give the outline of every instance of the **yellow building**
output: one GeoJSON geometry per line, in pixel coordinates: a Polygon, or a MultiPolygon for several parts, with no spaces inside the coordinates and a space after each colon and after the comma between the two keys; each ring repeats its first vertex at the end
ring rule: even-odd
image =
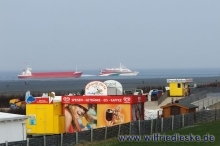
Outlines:
{"type": "Polygon", "coordinates": [[[186,93],[189,83],[193,81],[193,79],[167,79],[167,83],[169,83],[170,91],[170,96],[173,97],[182,97],[186,95],[186,93]]]}
{"type": "Polygon", "coordinates": [[[26,120],[27,132],[27,134],[32,135],[38,134],[36,135],[43,134],[60,134],[65,132],[65,118],[63,114],[62,113],[62,103],[60,102],[49,102],[48,98],[36,98],[36,100],[34,100],[34,102],[26,104],[26,115],[30,117],[26,120]]]}

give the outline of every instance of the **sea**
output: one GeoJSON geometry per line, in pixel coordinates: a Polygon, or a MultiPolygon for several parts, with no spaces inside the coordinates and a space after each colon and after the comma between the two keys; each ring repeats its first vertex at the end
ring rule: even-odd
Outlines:
{"type": "MultiPolygon", "coordinates": [[[[101,79],[143,79],[162,78],[184,78],[203,77],[216,77],[220,76],[220,68],[205,68],[203,69],[140,69],[138,70],[139,74],[136,76],[123,76],[125,77],[119,76],[113,76],[105,77],[99,76],[99,72],[96,70],[83,70],[83,74],[80,80],[85,79],[92,79],[96,80],[101,79]]],[[[24,79],[19,79],[18,80],[17,75],[21,73],[20,71],[1,71],[0,74],[0,81],[17,81],[22,80],[24,79]]],[[[68,78],[66,79],[42,79],[45,80],[71,80],[68,78]]],[[[27,79],[30,80],[43,80],[41,79],[27,79]]]]}
{"type": "Polygon", "coordinates": [[[17,79],[17,75],[21,73],[20,71],[0,71],[0,93],[24,93],[27,91],[32,91],[41,93],[44,92],[54,91],[59,92],[57,91],[68,92],[80,92],[83,88],[84,90],[86,85],[91,81],[98,81],[115,80],[122,84],[123,89],[127,89],[129,90],[145,86],[150,86],[153,88],[157,86],[166,86],[167,84],[166,79],[183,78],[193,78],[193,84],[204,84],[212,82],[220,81],[220,69],[214,68],[216,69],[142,69],[136,70],[140,73],[136,76],[111,76],[107,77],[99,76],[99,70],[82,70],[83,74],[81,78],[64,78],[58,79],[60,78],[52,79],[17,79]]]}

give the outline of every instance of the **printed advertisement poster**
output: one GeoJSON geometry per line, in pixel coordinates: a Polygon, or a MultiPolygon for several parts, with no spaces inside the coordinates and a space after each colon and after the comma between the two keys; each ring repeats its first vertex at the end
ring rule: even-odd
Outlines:
{"type": "Polygon", "coordinates": [[[107,85],[105,83],[98,81],[93,81],[89,83],[88,83],[85,88],[85,95],[107,95],[107,85]]]}
{"type": "Polygon", "coordinates": [[[112,126],[125,123],[130,122],[131,118],[131,112],[130,114],[131,109],[131,105],[129,104],[78,104],[66,104],[64,105],[65,123],[65,129],[66,133],[70,133],[82,131],[89,130],[92,128],[94,129],[96,128],[108,126],[112,126]]]}
{"type": "Polygon", "coordinates": [[[78,131],[90,130],[92,126],[93,130],[95,128],[97,128],[97,104],[65,104],[63,107],[65,118],[65,130],[67,133],[80,132],[78,131]]]}
{"type": "Polygon", "coordinates": [[[144,120],[144,104],[142,103],[138,103],[136,104],[132,104],[132,121],[140,120],[144,120]]]}
{"type": "Polygon", "coordinates": [[[128,122],[130,122],[131,118],[131,112],[130,114],[131,109],[131,105],[129,104],[99,104],[98,107],[98,127],[100,127],[111,126],[128,122]]]}

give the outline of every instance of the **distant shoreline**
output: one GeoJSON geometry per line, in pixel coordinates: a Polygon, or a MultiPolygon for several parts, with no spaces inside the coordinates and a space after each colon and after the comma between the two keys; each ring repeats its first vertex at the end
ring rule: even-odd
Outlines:
{"type": "MultiPolygon", "coordinates": [[[[57,92],[67,92],[65,93],[79,92],[83,89],[85,88],[86,84],[87,84],[92,81],[97,80],[95,79],[79,79],[75,80],[71,79],[70,80],[66,79],[68,80],[24,80],[8,81],[4,81],[0,82],[0,94],[25,94],[28,90],[31,92],[39,93],[39,94],[52,91],[57,92]]],[[[117,79],[115,80],[122,84],[123,89],[125,89],[129,90],[134,89],[138,87],[151,86],[149,87],[160,86],[168,86],[167,79],[168,78],[160,78],[134,79],[130,78],[132,79],[117,79]]],[[[218,83],[220,80],[220,76],[215,76],[217,77],[199,77],[193,78],[193,83],[190,84],[198,84],[196,85],[202,84],[206,84],[213,83],[217,81],[218,83]]],[[[104,79],[96,79],[99,81],[106,81],[107,79],[102,78],[104,79]]]]}

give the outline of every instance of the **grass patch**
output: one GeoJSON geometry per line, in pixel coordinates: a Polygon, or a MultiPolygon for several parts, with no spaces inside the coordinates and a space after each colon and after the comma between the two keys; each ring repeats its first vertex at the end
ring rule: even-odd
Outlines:
{"type": "Polygon", "coordinates": [[[220,121],[214,121],[216,122],[203,123],[193,126],[187,128],[186,126],[185,128],[167,132],[160,133],[160,135],[172,135],[177,133],[181,135],[189,135],[190,133],[194,135],[200,135],[202,139],[204,137],[202,136],[207,134],[211,135],[214,135],[215,137],[215,138],[214,142],[195,142],[197,141],[191,142],[118,142],[120,141],[116,138],[109,139],[104,141],[99,141],[91,143],[83,143],[78,145],[81,146],[147,146],[156,146],[154,145],[161,146],[186,146],[184,145],[191,146],[220,146],[220,121]]]}

